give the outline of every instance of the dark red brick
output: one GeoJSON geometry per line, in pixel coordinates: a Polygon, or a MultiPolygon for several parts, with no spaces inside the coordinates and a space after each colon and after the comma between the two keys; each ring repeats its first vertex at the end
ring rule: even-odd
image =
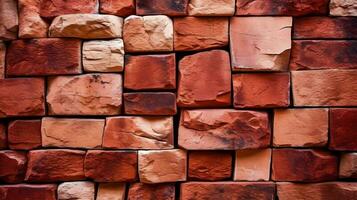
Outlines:
{"type": "Polygon", "coordinates": [[[179,16],[186,15],[187,13],[188,0],[136,0],[136,14],[139,15],[144,15],[161,14],[169,16],[179,16]]]}
{"type": "Polygon", "coordinates": [[[3,200],[56,200],[56,197],[57,185],[53,184],[39,184],[35,185],[27,184],[18,184],[16,185],[0,185],[0,199],[3,200]]]}
{"type": "Polygon", "coordinates": [[[175,200],[175,185],[173,184],[168,183],[160,184],[148,184],[138,183],[134,183],[130,185],[128,193],[128,200],[175,200]]]}
{"type": "Polygon", "coordinates": [[[135,1],[133,0],[99,0],[100,2],[100,9],[99,7],[100,13],[110,14],[125,17],[125,16],[134,15],[135,13],[135,1]]]}
{"type": "Polygon", "coordinates": [[[7,147],[7,139],[6,128],[5,124],[1,123],[0,124],[0,149],[6,149],[7,147]]]}
{"type": "Polygon", "coordinates": [[[81,0],[77,1],[67,0],[41,0],[40,9],[40,16],[43,17],[48,18],[52,18],[60,15],[69,14],[90,13],[96,13],[98,9],[97,8],[97,0],[81,0]]]}
{"type": "Polygon", "coordinates": [[[175,115],[177,111],[176,108],[176,97],[174,93],[164,92],[144,92],[140,93],[124,93],[124,109],[126,114],[139,115],[175,115]]]}
{"type": "Polygon", "coordinates": [[[10,149],[23,150],[28,150],[36,148],[41,147],[41,120],[17,120],[10,122],[8,126],[8,143],[10,149]]]}
{"type": "MultiPolygon", "coordinates": [[[[26,153],[25,152],[6,150],[2,151],[0,151],[0,180],[5,182],[8,183],[19,183],[23,181],[25,176],[27,159],[26,157],[26,153]]],[[[0,198],[1,200],[1,195],[0,198]]]]}
{"type": "Polygon", "coordinates": [[[330,143],[329,145],[330,149],[344,151],[357,151],[357,108],[334,108],[330,110],[330,143]]]}

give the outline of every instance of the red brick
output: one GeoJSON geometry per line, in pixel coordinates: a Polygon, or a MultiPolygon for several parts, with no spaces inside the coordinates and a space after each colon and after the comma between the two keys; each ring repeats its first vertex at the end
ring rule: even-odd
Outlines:
{"type": "Polygon", "coordinates": [[[134,183],[130,185],[128,193],[128,200],[175,200],[175,185],[173,184],[168,183],[160,184],[148,184],[138,183],[134,183]]]}
{"type": "Polygon", "coordinates": [[[100,8],[99,6],[100,13],[110,14],[124,17],[127,16],[135,14],[135,1],[133,0],[119,0],[121,1],[115,0],[99,0],[100,2],[100,8]]]}
{"type": "Polygon", "coordinates": [[[295,0],[237,0],[236,5],[236,15],[287,15],[292,16],[315,15],[319,15],[328,14],[329,0],[311,0],[307,1],[295,0]]]}
{"type": "Polygon", "coordinates": [[[124,78],[124,87],[128,89],[139,90],[145,90],[150,89],[159,90],[176,89],[176,63],[175,54],[163,54],[161,55],[149,55],[127,56],[126,58],[124,78]]]}
{"type": "Polygon", "coordinates": [[[291,72],[292,76],[292,86],[293,98],[294,106],[339,106],[357,106],[357,93],[354,91],[357,91],[357,70],[311,70],[309,71],[295,71],[291,72]]]}
{"type": "Polygon", "coordinates": [[[183,18],[174,18],[174,47],[175,51],[187,51],[211,49],[228,45],[228,27],[229,23],[228,18],[191,17],[185,17],[183,18]]]}
{"type": "Polygon", "coordinates": [[[171,16],[179,16],[186,15],[187,12],[188,0],[174,0],[176,1],[170,0],[136,0],[136,14],[140,15],[144,15],[161,14],[171,16]]]}
{"type": "Polygon", "coordinates": [[[1,1],[0,10],[0,25],[1,23],[0,30],[0,40],[12,40],[17,38],[18,26],[18,18],[17,5],[17,1],[15,0],[3,0],[1,1]]]}
{"type": "Polygon", "coordinates": [[[188,7],[188,12],[190,16],[230,16],[234,15],[235,9],[235,0],[190,0],[188,7]]]}
{"type": "Polygon", "coordinates": [[[181,200],[216,199],[227,199],[234,200],[238,199],[261,200],[275,200],[275,184],[271,182],[189,182],[181,184],[181,200]]]}
{"type": "Polygon", "coordinates": [[[0,196],[1,200],[23,200],[27,199],[42,200],[56,200],[56,195],[57,185],[53,184],[38,184],[34,185],[28,184],[18,184],[14,185],[0,185],[0,196]]]}
{"type": "Polygon", "coordinates": [[[177,111],[176,108],[176,97],[174,93],[164,92],[144,92],[140,93],[124,93],[124,108],[126,114],[137,115],[175,115],[177,111]]]}
{"type": "Polygon", "coordinates": [[[331,181],[337,179],[338,173],[338,158],[330,152],[320,150],[304,149],[273,149],[272,162],[272,180],[277,181],[287,181],[306,182],[310,182],[331,181]]]}
{"type": "Polygon", "coordinates": [[[270,132],[268,116],[266,112],[248,111],[242,111],[231,109],[203,109],[199,110],[182,110],[178,135],[178,145],[186,149],[193,150],[226,150],[247,149],[251,149],[268,147],[270,144],[271,133],[270,132]]]}
{"type": "Polygon", "coordinates": [[[299,40],[293,42],[291,58],[290,69],[294,70],[298,70],[335,69],[356,69],[357,57],[355,56],[357,52],[357,41],[336,40],[332,41],[316,40],[299,40]]]}
{"type": "Polygon", "coordinates": [[[46,38],[41,38],[43,39],[19,40],[13,41],[10,45],[7,51],[7,75],[23,76],[40,75],[76,74],[81,73],[81,57],[80,53],[81,49],[81,44],[80,40],[72,39],[46,38]]]}
{"type": "Polygon", "coordinates": [[[106,119],[106,125],[104,130],[103,141],[103,148],[120,149],[172,149],[174,146],[174,142],[173,117],[147,117],[125,116],[120,116],[118,117],[110,117],[106,119]]]}
{"type": "Polygon", "coordinates": [[[17,120],[10,122],[8,126],[8,143],[10,149],[23,150],[28,150],[37,148],[41,147],[41,120],[17,120]]]}
{"type": "Polygon", "coordinates": [[[357,39],[357,29],[356,25],[357,21],[357,18],[351,17],[339,17],[335,18],[329,17],[322,17],[316,16],[312,17],[294,18],[294,25],[293,38],[296,39],[357,39]]]}
{"type": "Polygon", "coordinates": [[[85,168],[85,177],[92,179],[97,182],[126,182],[133,181],[137,179],[137,167],[138,163],[137,156],[137,152],[133,151],[113,151],[93,150],[89,150],[86,155],[84,164],[85,168]]]}
{"type": "Polygon", "coordinates": [[[78,1],[58,0],[41,0],[40,12],[40,16],[46,18],[52,18],[61,15],[69,14],[90,13],[97,13],[97,0],[82,0],[78,1]]]}
{"type": "Polygon", "coordinates": [[[183,58],[179,64],[179,80],[177,104],[181,107],[225,107],[231,105],[231,73],[229,61],[229,55],[226,51],[220,50],[212,50],[210,51],[197,53],[183,58]]]}
{"type": "Polygon", "coordinates": [[[25,152],[6,150],[2,151],[0,151],[0,164],[1,162],[0,169],[0,180],[7,183],[19,183],[23,181],[25,176],[27,159],[26,154],[25,152]]]}
{"type": "Polygon", "coordinates": [[[4,79],[0,80],[0,118],[4,117],[19,116],[41,116],[45,114],[44,93],[44,80],[41,78],[14,78],[12,79],[4,79]]]}
{"type": "Polygon", "coordinates": [[[277,184],[277,193],[279,200],[290,200],[294,199],[305,200],[315,200],[319,199],[324,200],[351,199],[355,199],[357,191],[357,183],[339,182],[314,183],[310,184],[304,184],[294,183],[282,182],[277,184]]]}
{"type": "Polygon", "coordinates": [[[351,152],[353,153],[345,153],[341,154],[340,158],[339,173],[339,177],[342,178],[348,178],[357,179],[357,153],[355,152],[351,152]]]}
{"type": "Polygon", "coordinates": [[[44,182],[67,181],[81,180],[85,179],[84,172],[84,166],[83,166],[85,155],[85,151],[75,150],[55,149],[50,150],[33,150],[28,153],[28,160],[29,158],[25,180],[31,182],[44,182]]]}
{"type": "Polygon", "coordinates": [[[1,123],[0,124],[0,149],[6,149],[7,147],[7,139],[6,128],[5,124],[1,123]]]}
{"type": "Polygon", "coordinates": [[[189,155],[188,164],[188,178],[191,180],[201,180],[214,181],[228,179],[231,177],[232,167],[232,153],[228,151],[190,151],[188,157],[189,155]]]}
{"type": "Polygon", "coordinates": [[[4,42],[0,41],[0,79],[4,79],[5,77],[5,64],[6,50],[6,46],[4,42]]]}
{"type": "Polygon", "coordinates": [[[290,102],[290,77],[289,73],[257,73],[253,74],[233,74],[234,106],[236,108],[266,108],[285,107],[289,106],[290,102]]]}
{"type": "Polygon", "coordinates": [[[330,143],[329,145],[330,149],[342,151],[357,151],[357,108],[339,108],[341,109],[335,108],[330,110],[330,143]]]}

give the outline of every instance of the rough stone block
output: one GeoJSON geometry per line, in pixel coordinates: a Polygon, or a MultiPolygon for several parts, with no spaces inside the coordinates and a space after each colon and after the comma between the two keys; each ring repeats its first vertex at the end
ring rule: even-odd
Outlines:
{"type": "Polygon", "coordinates": [[[27,160],[26,153],[24,152],[19,151],[3,150],[5,151],[0,151],[0,164],[1,162],[0,169],[0,181],[2,181],[6,183],[19,183],[23,181],[25,176],[27,160]]]}
{"type": "Polygon", "coordinates": [[[57,184],[38,184],[34,185],[30,184],[16,184],[14,185],[0,185],[0,196],[2,200],[17,200],[26,199],[30,198],[38,200],[57,200],[56,195],[57,184]]]}
{"type": "Polygon", "coordinates": [[[140,0],[136,0],[136,13],[139,15],[144,15],[161,14],[169,16],[179,16],[186,15],[187,11],[188,1],[190,0],[140,0]]]}
{"type": "Polygon", "coordinates": [[[341,109],[335,108],[330,110],[330,139],[329,148],[333,150],[344,151],[357,151],[357,108],[339,108],[341,109]]]}
{"type": "Polygon", "coordinates": [[[100,13],[110,14],[119,16],[124,17],[135,14],[135,0],[119,0],[121,1],[115,0],[99,0],[100,3],[99,8],[100,13]]]}
{"type": "Polygon", "coordinates": [[[161,200],[175,200],[175,185],[170,183],[156,184],[154,184],[134,183],[130,185],[128,193],[128,197],[127,200],[146,200],[150,199],[161,200]]]}
{"type": "Polygon", "coordinates": [[[71,14],[97,13],[98,11],[97,2],[98,4],[97,0],[82,0],[78,1],[58,0],[40,0],[40,16],[46,18],[53,18],[60,15],[71,14]]]}
{"type": "Polygon", "coordinates": [[[76,182],[65,182],[58,185],[57,193],[58,195],[58,200],[94,200],[95,196],[95,185],[93,182],[85,181],[78,181],[76,182]]]}
{"type": "Polygon", "coordinates": [[[41,147],[41,120],[14,120],[16,121],[11,121],[8,126],[8,144],[10,149],[21,150],[29,150],[41,147]]]}
{"type": "Polygon", "coordinates": [[[188,7],[188,11],[189,15],[194,16],[230,16],[234,15],[235,9],[235,0],[191,0],[189,3],[188,7]]]}
{"type": "Polygon", "coordinates": [[[15,0],[2,0],[0,6],[0,40],[12,40],[17,38],[18,30],[18,24],[19,24],[18,20],[17,1],[15,0]]]}
{"type": "Polygon", "coordinates": [[[125,200],[125,197],[126,187],[125,183],[100,183],[98,187],[97,195],[96,196],[96,200],[125,200]]]}
{"type": "Polygon", "coordinates": [[[5,124],[1,123],[0,124],[0,149],[6,149],[8,145],[7,144],[7,137],[6,128],[5,124]]]}
{"type": "Polygon", "coordinates": [[[337,16],[357,16],[357,5],[355,1],[356,0],[331,0],[330,3],[330,15],[337,16]]]}
{"type": "Polygon", "coordinates": [[[5,77],[5,62],[6,52],[6,48],[5,44],[1,41],[0,42],[0,79],[4,79],[5,77]]]}
{"type": "Polygon", "coordinates": [[[357,153],[355,152],[351,152],[353,153],[343,153],[340,158],[339,173],[339,177],[342,178],[350,178],[357,179],[357,153]]]}

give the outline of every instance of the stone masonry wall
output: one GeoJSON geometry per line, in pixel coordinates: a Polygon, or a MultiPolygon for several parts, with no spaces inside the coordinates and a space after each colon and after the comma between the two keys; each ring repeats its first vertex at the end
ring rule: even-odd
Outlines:
{"type": "Polygon", "coordinates": [[[0,200],[264,200],[357,200],[357,0],[39,0],[0,0],[0,200]]]}

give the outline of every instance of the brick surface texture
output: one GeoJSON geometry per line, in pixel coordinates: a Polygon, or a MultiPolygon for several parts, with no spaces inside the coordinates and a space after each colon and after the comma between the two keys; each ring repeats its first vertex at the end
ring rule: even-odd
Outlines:
{"type": "Polygon", "coordinates": [[[0,200],[339,200],[357,200],[357,0],[0,0],[0,200]]]}

